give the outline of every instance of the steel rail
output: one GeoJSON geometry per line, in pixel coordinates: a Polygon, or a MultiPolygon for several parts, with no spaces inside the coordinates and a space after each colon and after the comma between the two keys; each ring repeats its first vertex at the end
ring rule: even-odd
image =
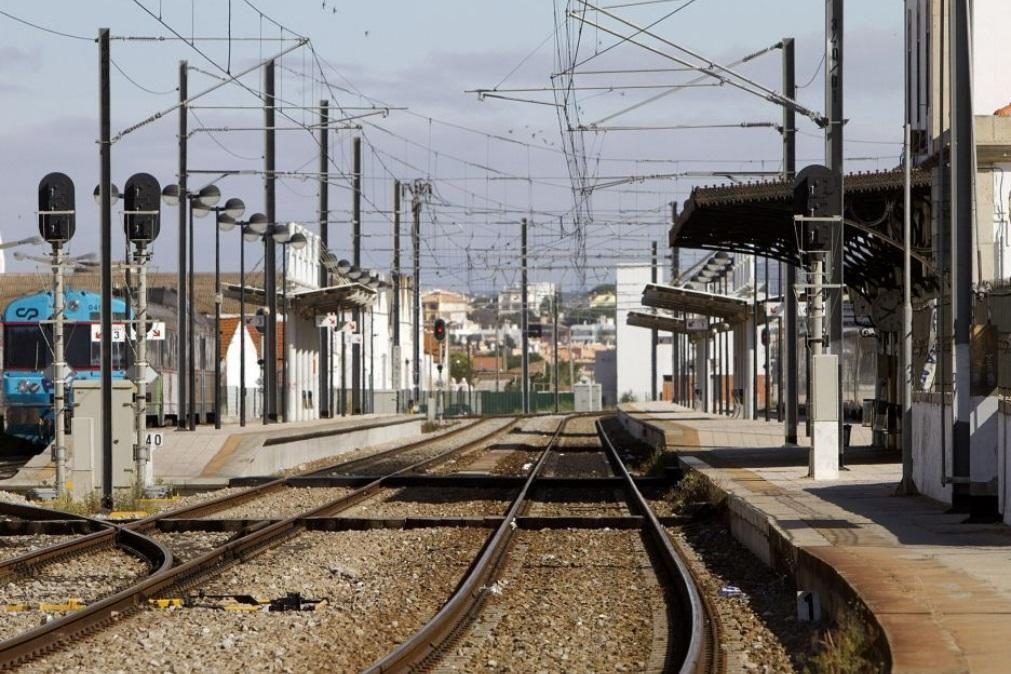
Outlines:
{"type": "Polygon", "coordinates": [[[433,618],[406,640],[378,661],[363,671],[368,674],[409,671],[439,651],[440,647],[462,626],[466,617],[476,610],[483,598],[485,583],[495,570],[508,547],[513,533],[516,518],[521,515],[528,503],[527,497],[542,468],[565,427],[574,416],[567,416],[561,422],[533,468],[498,528],[485,545],[467,576],[454,593],[433,618]]]}
{"type": "MultiPolygon", "coordinates": [[[[39,627],[0,642],[0,669],[8,669],[52,650],[85,634],[102,627],[141,607],[148,600],[166,591],[191,586],[208,574],[249,557],[271,545],[280,543],[305,528],[310,518],[327,516],[349,508],[370,497],[385,484],[388,478],[414,471],[473,448],[487,441],[488,437],[482,437],[377,478],[344,496],[282,520],[268,523],[178,566],[172,567],[172,555],[164,546],[142,535],[138,530],[157,527],[157,521],[186,513],[200,512],[205,504],[163,513],[125,525],[114,525],[118,535],[143,551],[148,543],[165,552],[165,560],[157,572],[131,586],[82,609],[39,627]]],[[[507,432],[519,421],[515,419],[494,434],[507,432]]],[[[425,439],[421,444],[429,444],[452,434],[444,434],[434,438],[425,439]]],[[[219,509],[230,497],[214,500],[219,509]]],[[[262,486],[283,484],[283,480],[262,486]]],[[[475,425],[451,433],[456,434],[475,425]]]]}
{"type": "Polygon", "coordinates": [[[682,642],[677,645],[682,664],[679,670],[681,674],[702,674],[720,671],[719,656],[717,644],[716,623],[710,613],[710,607],[703,599],[693,575],[673,545],[661,524],[636,484],[599,419],[596,423],[598,435],[615,471],[625,482],[626,498],[637,514],[643,517],[646,536],[671,579],[677,584],[675,596],[680,600],[679,612],[685,620],[680,623],[682,627],[682,642]]]}
{"type": "Polygon", "coordinates": [[[0,562],[0,580],[13,576],[27,574],[31,569],[105,547],[114,545],[134,554],[149,564],[153,573],[172,565],[172,553],[159,543],[137,532],[133,532],[118,524],[81,515],[24,504],[2,503],[0,507],[0,513],[32,521],[72,521],[87,522],[98,530],[65,542],[20,555],[0,562]]]}
{"type": "Polygon", "coordinates": [[[5,511],[19,518],[45,520],[47,514],[57,514],[66,518],[92,522],[98,530],[75,539],[37,550],[0,562],[0,579],[24,573],[29,569],[82,554],[115,544],[115,539],[119,530],[148,531],[156,526],[159,521],[170,518],[183,517],[196,519],[214,512],[234,507],[261,497],[290,485],[291,478],[325,474],[354,465],[364,465],[367,461],[391,456],[413,450],[441,439],[452,438],[482,422],[478,421],[432,438],[426,438],[386,450],[370,456],[344,462],[336,462],[326,467],[294,476],[282,477],[247,489],[240,493],[225,495],[179,509],[161,512],[124,525],[118,525],[110,522],[28,505],[14,504],[1,504],[0,512],[5,511]]]}
{"type": "MultiPolygon", "coordinates": [[[[455,437],[493,419],[484,419],[432,438],[424,438],[415,442],[385,450],[366,456],[307,472],[302,476],[315,476],[332,475],[338,471],[343,475],[362,474],[349,472],[398,454],[405,453],[442,439],[455,437]]],[[[518,420],[512,416],[512,422],[503,428],[512,428],[518,420]]],[[[498,434],[501,430],[492,432],[490,437],[498,434]]],[[[503,417],[495,417],[496,420],[503,417]]]]}

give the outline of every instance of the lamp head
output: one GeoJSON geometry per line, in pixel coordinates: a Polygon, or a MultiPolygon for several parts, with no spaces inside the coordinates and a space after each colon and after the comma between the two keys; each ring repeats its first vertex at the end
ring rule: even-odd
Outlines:
{"type": "Polygon", "coordinates": [[[286,244],[292,236],[291,223],[285,225],[274,225],[271,232],[271,236],[276,243],[286,244]]]}
{"type": "Polygon", "coordinates": [[[226,201],[224,208],[224,213],[231,217],[234,220],[243,216],[245,209],[245,204],[240,198],[231,198],[226,201]]]}
{"type": "MultiPolygon", "coordinates": [[[[110,194],[111,204],[114,205],[118,202],[120,195],[118,188],[114,183],[110,183],[110,194]]],[[[96,204],[101,204],[101,186],[97,184],[93,191],[93,196],[96,204]]]]}
{"type": "Polygon", "coordinates": [[[227,212],[219,213],[217,220],[217,224],[220,231],[230,231],[236,226],[236,222],[235,218],[229,215],[227,212]]]}
{"type": "Polygon", "coordinates": [[[261,236],[266,233],[268,225],[267,217],[261,213],[254,213],[247,222],[247,230],[259,236],[261,236]]]}
{"type": "Polygon", "coordinates": [[[351,262],[345,259],[340,259],[337,263],[337,272],[343,275],[347,275],[352,267],[351,262]]]}
{"type": "Polygon", "coordinates": [[[175,184],[171,184],[165,186],[162,190],[161,196],[164,203],[169,206],[175,206],[179,204],[180,193],[179,186],[175,184]]]}
{"type": "Polygon", "coordinates": [[[196,200],[195,211],[198,204],[203,207],[209,209],[217,205],[221,197],[220,189],[216,185],[210,184],[200,189],[197,195],[196,200]]]}
{"type": "Polygon", "coordinates": [[[298,250],[305,248],[308,242],[307,238],[300,232],[296,232],[289,238],[288,243],[293,249],[298,250]]]}

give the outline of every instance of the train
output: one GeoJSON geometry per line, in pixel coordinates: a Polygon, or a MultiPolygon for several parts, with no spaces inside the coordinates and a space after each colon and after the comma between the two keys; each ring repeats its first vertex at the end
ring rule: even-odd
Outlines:
{"type": "MultiPolygon", "coordinates": [[[[52,339],[53,292],[44,291],[24,295],[9,302],[2,312],[3,346],[2,399],[5,434],[38,447],[46,447],[53,439],[52,379],[53,347],[52,339]]],[[[148,292],[148,321],[164,322],[164,338],[147,342],[148,362],[158,376],[148,387],[147,417],[150,427],[179,423],[178,396],[179,377],[177,357],[178,337],[175,324],[178,311],[177,295],[173,289],[153,288],[148,292]]],[[[69,381],[100,378],[100,344],[92,339],[92,326],[100,323],[101,295],[92,291],[71,289],[64,292],[64,351],[69,381]]],[[[194,319],[195,388],[194,413],[198,423],[214,418],[213,382],[214,354],[213,321],[197,314],[194,319]]],[[[113,342],[113,379],[129,378],[134,358],[133,341],[113,342]]],[[[112,299],[113,322],[129,322],[134,316],[128,297],[117,296],[112,299]]],[[[68,407],[72,410],[72,384],[68,392],[68,407]]]]}

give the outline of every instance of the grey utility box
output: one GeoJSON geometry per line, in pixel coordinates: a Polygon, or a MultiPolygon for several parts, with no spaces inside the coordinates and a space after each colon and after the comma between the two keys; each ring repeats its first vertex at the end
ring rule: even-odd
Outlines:
{"type": "Polygon", "coordinates": [[[575,412],[588,412],[601,410],[602,389],[599,383],[584,382],[573,385],[575,412]]]}
{"type": "MultiPolygon", "coordinates": [[[[71,436],[73,449],[69,460],[68,489],[75,499],[83,499],[94,493],[101,497],[103,469],[103,426],[101,382],[97,380],[76,380],[73,384],[74,411],[71,436]]],[[[125,380],[114,380],[112,391],[112,417],[113,445],[112,470],[114,490],[131,490],[135,485],[133,447],[135,439],[135,419],[133,405],[134,384],[125,380]]]]}

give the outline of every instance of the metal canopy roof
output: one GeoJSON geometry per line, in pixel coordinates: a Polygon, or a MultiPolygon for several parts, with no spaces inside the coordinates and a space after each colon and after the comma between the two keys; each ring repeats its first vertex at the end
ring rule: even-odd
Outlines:
{"type": "MultiPolygon", "coordinates": [[[[642,302],[644,306],[678,312],[716,317],[735,322],[742,322],[751,317],[755,307],[751,302],[737,297],[657,284],[646,284],[642,296],[642,302]]],[[[758,304],[759,322],[765,319],[764,307],[758,304]]]]}
{"type": "Polygon", "coordinates": [[[626,324],[633,327],[639,327],[675,333],[687,333],[684,320],[657,314],[651,314],[643,312],[631,311],[627,315],[626,324]]]}
{"type": "MultiPolygon", "coordinates": [[[[669,242],[672,247],[696,248],[765,256],[796,265],[802,264],[793,215],[793,183],[780,181],[694,189],[670,232],[669,242]]],[[[844,278],[847,285],[866,294],[875,288],[894,288],[897,283],[896,270],[902,267],[903,173],[898,171],[846,175],[845,180],[845,227],[844,278]]],[[[930,260],[915,252],[929,230],[931,174],[925,171],[914,171],[912,175],[914,239],[913,284],[932,285],[926,278],[932,272],[930,260]]]]}
{"type": "MultiPolygon", "coordinates": [[[[347,283],[337,286],[289,293],[287,297],[291,310],[306,317],[313,317],[344,310],[352,310],[370,306],[375,299],[376,291],[370,287],[357,283],[347,283]]],[[[266,304],[266,294],[264,289],[245,286],[245,300],[252,304],[262,306],[266,304]]],[[[243,286],[236,284],[223,284],[223,294],[233,299],[238,299],[243,286]]],[[[277,292],[279,299],[283,293],[277,292]]]]}

